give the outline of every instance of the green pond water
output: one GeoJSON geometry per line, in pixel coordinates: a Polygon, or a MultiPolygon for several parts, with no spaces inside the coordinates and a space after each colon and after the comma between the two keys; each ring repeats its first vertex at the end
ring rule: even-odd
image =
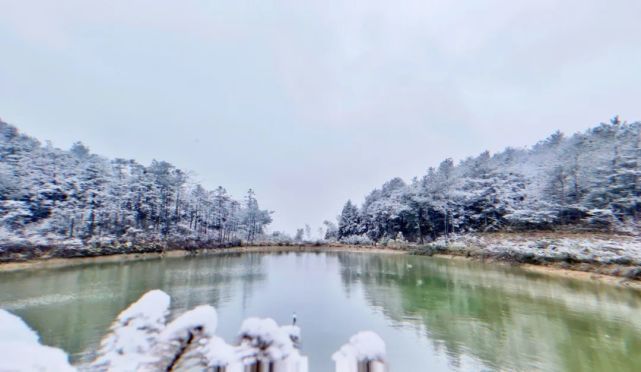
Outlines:
{"type": "Polygon", "coordinates": [[[148,290],[160,288],[172,296],[172,316],[202,304],[212,304],[219,312],[218,334],[230,342],[234,341],[242,320],[250,316],[271,317],[281,324],[289,324],[294,311],[303,332],[303,353],[309,357],[311,372],[334,371],[330,355],[359,330],[374,330],[386,341],[391,372],[471,370],[566,371],[641,371],[641,294],[633,290],[530,273],[515,268],[472,262],[424,257],[362,253],[283,253],[268,254],[218,255],[95,264],[53,269],[39,269],[0,273],[0,307],[19,315],[40,334],[43,343],[62,348],[71,354],[75,363],[90,360],[100,340],[117,314],[148,290]]]}

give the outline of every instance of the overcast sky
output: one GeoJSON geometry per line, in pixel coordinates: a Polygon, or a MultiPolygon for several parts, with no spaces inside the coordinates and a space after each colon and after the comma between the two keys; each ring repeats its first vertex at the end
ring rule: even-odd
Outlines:
{"type": "Polygon", "coordinates": [[[104,156],[131,158],[147,164],[154,158],[194,171],[210,189],[221,184],[239,198],[249,186],[255,189],[262,206],[276,211],[272,228],[291,232],[308,222],[315,229],[326,219],[334,219],[348,197],[360,203],[367,192],[396,175],[409,180],[449,156],[458,160],[485,150],[498,151],[507,146],[529,146],[557,129],[570,133],[585,129],[616,114],[629,121],[641,120],[641,1],[637,0],[494,0],[438,1],[312,0],[300,1],[126,0],[91,1],[83,0],[0,0],[0,117],[32,135],[66,149],[77,139],[104,156]]]}

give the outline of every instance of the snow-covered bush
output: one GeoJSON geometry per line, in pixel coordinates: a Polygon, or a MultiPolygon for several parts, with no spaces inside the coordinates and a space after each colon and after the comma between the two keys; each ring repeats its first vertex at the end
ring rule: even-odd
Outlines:
{"type": "Polygon", "coordinates": [[[351,235],[343,238],[341,238],[340,242],[344,244],[357,245],[373,245],[374,243],[368,236],[364,235],[351,235]]]}

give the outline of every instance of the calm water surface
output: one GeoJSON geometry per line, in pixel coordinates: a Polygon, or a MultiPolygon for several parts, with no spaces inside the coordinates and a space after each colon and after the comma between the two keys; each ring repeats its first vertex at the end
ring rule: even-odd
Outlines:
{"type": "Polygon", "coordinates": [[[150,289],[160,288],[172,296],[172,316],[201,304],[212,304],[219,312],[219,335],[233,342],[242,320],[250,316],[272,317],[282,324],[290,323],[292,313],[296,312],[303,331],[303,352],[310,357],[311,371],[316,372],[333,371],[330,355],[359,330],[374,330],[386,340],[392,372],[468,370],[641,371],[641,296],[638,292],[599,284],[550,277],[517,269],[471,262],[412,256],[357,253],[284,253],[154,259],[136,262],[92,264],[67,268],[34,270],[0,274],[0,306],[22,317],[39,332],[44,343],[62,348],[71,353],[74,361],[89,360],[100,339],[119,312],[150,289]]]}

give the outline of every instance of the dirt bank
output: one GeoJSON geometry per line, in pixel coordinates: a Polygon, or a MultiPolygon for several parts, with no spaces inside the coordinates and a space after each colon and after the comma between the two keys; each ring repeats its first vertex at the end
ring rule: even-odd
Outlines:
{"type": "MultiPolygon", "coordinates": [[[[42,258],[20,262],[10,262],[0,263],[0,272],[30,269],[51,268],[107,262],[121,262],[172,257],[251,253],[306,252],[358,252],[396,254],[413,254],[444,257],[451,259],[477,260],[499,264],[516,265],[528,271],[575,279],[596,281],[629,288],[641,289],[641,267],[634,261],[617,259],[611,260],[597,260],[592,257],[588,258],[571,253],[575,249],[586,249],[580,244],[587,244],[594,250],[605,249],[598,246],[594,248],[596,240],[608,241],[608,251],[611,251],[619,238],[610,236],[604,237],[572,236],[553,234],[548,235],[540,234],[527,235],[519,234],[489,234],[482,236],[459,236],[444,242],[438,241],[430,245],[363,246],[333,244],[327,245],[271,246],[255,246],[181,250],[177,249],[160,252],[132,253],[123,253],[93,257],[53,258],[42,258]],[[554,249],[553,244],[559,246],[554,249]]],[[[621,243],[626,249],[633,243],[626,237],[621,243]]]]}
{"type": "Polygon", "coordinates": [[[456,257],[521,266],[526,270],[580,279],[597,280],[627,287],[639,287],[641,283],[641,237],[629,235],[612,234],[549,232],[534,232],[530,233],[498,233],[455,235],[425,245],[407,247],[413,254],[424,255],[439,255],[452,258],[456,257]]]}
{"type": "Polygon", "coordinates": [[[194,250],[172,250],[164,252],[136,253],[126,253],[92,257],[54,258],[43,258],[20,262],[8,262],[0,263],[0,272],[12,271],[28,269],[53,268],[97,263],[120,262],[124,262],[138,260],[155,259],[165,257],[176,257],[229,254],[250,253],[307,252],[361,252],[395,254],[406,254],[408,250],[368,246],[330,245],[319,246],[313,245],[300,245],[298,246],[250,246],[240,247],[218,248],[194,250]]]}
{"type": "MultiPolygon", "coordinates": [[[[497,265],[505,265],[516,266],[526,271],[559,277],[588,281],[593,281],[621,287],[630,288],[641,291],[641,281],[637,279],[631,279],[615,275],[604,273],[598,273],[606,268],[599,265],[584,265],[580,268],[568,268],[559,264],[531,264],[505,261],[485,258],[485,259],[475,256],[467,256],[455,254],[433,254],[434,257],[446,258],[455,260],[478,261],[488,262],[497,265]]],[[[614,270],[614,268],[609,268],[608,271],[614,270]]]]}

